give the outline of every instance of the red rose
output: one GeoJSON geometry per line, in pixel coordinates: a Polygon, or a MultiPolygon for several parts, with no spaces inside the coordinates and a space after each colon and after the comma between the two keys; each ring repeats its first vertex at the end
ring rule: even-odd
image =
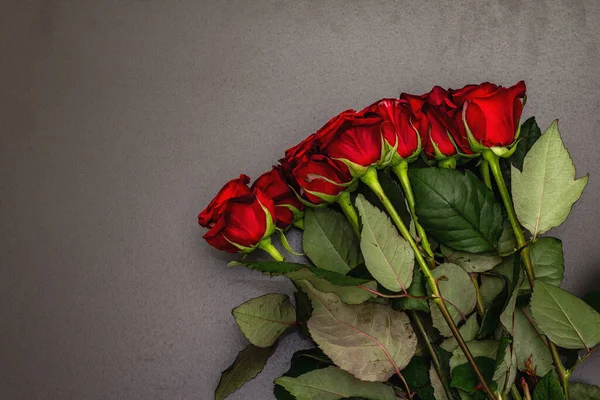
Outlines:
{"type": "Polygon", "coordinates": [[[484,147],[505,147],[511,145],[514,141],[523,107],[522,100],[525,96],[526,88],[524,81],[520,81],[514,86],[507,88],[487,82],[477,85],[468,85],[452,93],[452,101],[457,109],[455,117],[462,137],[468,138],[467,125],[472,135],[471,146],[475,151],[480,151],[484,147]]]}
{"type": "Polygon", "coordinates": [[[285,151],[285,156],[283,160],[289,163],[293,163],[297,160],[301,160],[302,158],[306,156],[314,153],[316,144],[315,140],[317,136],[313,133],[308,137],[304,140],[295,146],[285,151]]]}
{"type": "Polygon", "coordinates": [[[198,216],[198,223],[204,227],[212,227],[216,222],[218,220],[226,201],[232,198],[251,194],[252,192],[248,186],[250,179],[247,175],[241,174],[240,177],[229,181],[224,186],[210,203],[198,216]]]}
{"type": "Polygon", "coordinates": [[[382,99],[361,111],[368,117],[373,116],[382,118],[381,130],[384,139],[390,148],[392,148],[397,145],[396,151],[401,159],[408,159],[416,155],[420,149],[419,144],[418,122],[406,100],[390,99],[382,99]],[[415,122],[418,126],[414,126],[415,122]]]}
{"type": "Polygon", "coordinates": [[[321,153],[336,161],[341,168],[348,167],[353,175],[360,175],[366,168],[379,162],[382,158],[381,117],[366,117],[361,113],[357,113],[353,110],[347,110],[332,119],[316,132],[315,140],[321,153]]]}
{"type": "Polygon", "coordinates": [[[288,185],[283,174],[283,168],[280,166],[275,166],[273,169],[263,174],[253,183],[252,190],[256,191],[257,189],[265,193],[268,197],[272,199],[275,205],[275,211],[276,223],[279,228],[284,229],[294,222],[296,216],[305,207],[288,185]]]}
{"type": "MultiPolygon", "coordinates": [[[[338,195],[346,189],[348,184],[352,181],[352,177],[346,168],[342,169],[326,156],[317,154],[310,156],[306,156],[301,160],[295,160],[294,166],[292,170],[288,172],[293,183],[297,189],[299,194],[308,201],[314,204],[330,203],[336,201],[338,195]]],[[[285,158],[282,163],[286,162],[285,158]]]]}
{"type": "Polygon", "coordinates": [[[211,245],[217,249],[232,253],[252,251],[262,239],[269,237],[274,231],[273,217],[275,213],[275,205],[269,197],[258,189],[254,192],[231,198],[222,203],[219,215],[212,227],[203,237],[211,245]]]}
{"type": "Polygon", "coordinates": [[[460,150],[463,153],[471,153],[467,141],[462,139],[453,117],[454,111],[449,102],[449,92],[437,85],[428,93],[419,96],[402,93],[401,98],[406,100],[412,109],[418,120],[419,132],[421,135],[423,146],[426,156],[431,159],[441,159],[453,156],[460,150]]]}

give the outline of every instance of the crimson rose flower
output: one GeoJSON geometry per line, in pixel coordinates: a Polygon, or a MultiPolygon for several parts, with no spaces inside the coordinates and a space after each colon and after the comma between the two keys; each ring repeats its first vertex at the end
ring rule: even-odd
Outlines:
{"type": "Polygon", "coordinates": [[[468,145],[468,141],[462,137],[454,119],[455,112],[455,105],[450,101],[449,92],[439,86],[435,86],[430,92],[419,96],[402,93],[401,98],[406,99],[420,121],[419,128],[421,135],[426,156],[431,159],[441,160],[455,155],[459,153],[468,154],[472,153],[468,145]],[[427,130],[425,134],[422,132],[425,125],[427,130]]]}
{"type": "Polygon", "coordinates": [[[273,169],[263,174],[253,183],[252,190],[256,191],[257,189],[265,193],[268,197],[272,199],[275,205],[275,214],[277,227],[284,229],[293,223],[297,217],[301,217],[301,211],[305,207],[288,185],[283,174],[283,168],[280,166],[275,166],[273,169]]]}
{"type": "MultiPolygon", "coordinates": [[[[347,168],[340,168],[337,164],[327,157],[319,154],[304,157],[300,160],[296,160],[294,167],[288,172],[293,184],[298,191],[298,194],[311,203],[315,205],[335,202],[340,193],[342,193],[353,180],[347,168]]],[[[281,161],[283,165],[292,165],[284,159],[281,161]]]]}
{"type": "Polygon", "coordinates": [[[326,123],[315,135],[315,140],[321,153],[336,161],[342,168],[349,168],[351,174],[355,177],[360,176],[371,165],[378,164],[383,157],[381,126],[382,119],[376,116],[366,118],[363,113],[358,113],[353,110],[346,110],[326,123]]]}
{"type": "Polygon", "coordinates": [[[384,139],[391,150],[396,146],[396,152],[399,157],[394,157],[393,164],[399,162],[398,158],[403,159],[411,159],[419,153],[420,149],[420,141],[418,127],[412,125],[419,123],[406,100],[390,99],[382,99],[367,107],[362,111],[367,117],[374,116],[382,118],[381,130],[384,139]]]}
{"type": "Polygon", "coordinates": [[[526,88],[524,81],[520,81],[514,86],[507,88],[487,82],[477,85],[468,85],[452,93],[452,101],[457,109],[456,118],[457,124],[462,136],[469,139],[473,151],[480,151],[484,148],[509,146],[514,142],[523,107],[522,100],[525,96],[526,88]]]}
{"type": "Polygon", "coordinates": [[[263,239],[270,237],[274,231],[274,224],[275,206],[272,200],[258,188],[253,192],[248,189],[248,193],[239,195],[228,199],[221,203],[215,202],[220,196],[223,189],[211,203],[201,214],[207,214],[215,210],[210,210],[211,205],[219,203],[219,211],[212,214],[217,216],[209,224],[210,230],[202,237],[211,245],[217,249],[232,253],[252,251],[259,243],[263,239]]]}
{"type": "Polygon", "coordinates": [[[226,201],[232,198],[244,195],[247,195],[252,193],[248,186],[250,179],[247,175],[241,174],[238,178],[228,181],[210,203],[198,216],[198,222],[201,226],[210,228],[215,224],[219,217],[226,201]]]}

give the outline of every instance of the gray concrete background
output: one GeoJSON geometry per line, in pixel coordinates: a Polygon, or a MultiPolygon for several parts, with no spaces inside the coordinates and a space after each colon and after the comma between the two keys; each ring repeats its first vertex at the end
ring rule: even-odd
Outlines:
{"type": "MultiPolygon", "coordinates": [[[[591,172],[590,183],[567,223],[552,233],[564,240],[567,272],[564,287],[580,295],[600,284],[598,133],[600,129],[600,2],[595,0],[497,1],[181,1],[1,0],[0,5],[0,345],[0,398],[5,399],[210,399],[221,373],[245,344],[229,312],[234,305],[269,291],[290,291],[289,283],[244,270],[224,267],[229,258],[204,244],[195,217],[227,179],[244,172],[255,178],[279,158],[285,149],[304,138],[337,112],[401,92],[422,93],[435,84],[454,87],[489,80],[508,86],[523,78],[529,87],[525,116],[535,115],[544,128],[556,117],[580,174],[591,172]]],[[[292,336],[286,337],[264,372],[232,399],[271,399],[272,380],[286,369],[291,353],[307,344],[292,336]]],[[[600,353],[576,373],[578,379],[599,384],[600,353]]]]}

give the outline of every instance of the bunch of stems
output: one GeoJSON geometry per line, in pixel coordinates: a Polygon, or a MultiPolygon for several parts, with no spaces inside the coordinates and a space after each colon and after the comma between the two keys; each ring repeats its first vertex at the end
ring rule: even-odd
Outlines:
{"type": "MultiPolygon", "coordinates": [[[[380,200],[400,233],[413,249],[416,261],[425,278],[430,294],[431,301],[438,307],[467,361],[474,371],[484,392],[491,400],[503,400],[507,394],[500,392],[494,393],[477,365],[471,352],[461,334],[449,311],[447,302],[440,291],[438,283],[432,272],[435,267],[435,258],[425,231],[418,221],[415,211],[415,199],[409,179],[407,162],[403,161],[391,168],[402,186],[417,236],[413,237],[379,182],[376,169],[370,166],[360,179],[380,200]]],[[[528,244],[516,215],[515,209],[500,168],[499,157],[490,150],[482,152],[480,167],[482,180],[492,190],[491,176],[493,176],[505,208],[521,254],[522,263],[531,289],[534,287],[535,275],[528,244]]],[[[439,358],[417,312],[411,311],[410,316],[425,343],[433,364],[441,380],[446,395],[451,399],[451,392],[442,370],[439,358]]],[[[569,400],[568,380],[574,368],[567,371],[561,360],[556,345],[546,337],[546,342],[551,352],[557,373],[564,390],[566,400],[569,400]]],[[[351,202],[349,192],[345,192],[340,195],[338,202],[357,236],[360,237],[360,229],[358,215],[351,202]]],[[[276,260],[280,261],[284,259],[277,249],[268,241],[258,247],[266,251],[276,260]]],[[[514,384],[509,390],[514,400],[523,400],[514,384]]],[[[478,294],[477,310],[482,317],[485,311],[480,297],[478,294]]],[[[405,385],[410,399],[412,394],[399,370],[398,374],[405,385]]],[[[591,351],[575,365],[579,364],[590,355],[591,351]]],[[[472,277],[477,288],[476,277],[472,277]]],[[[409,296],[407,292],[401,296],[409,296]]]]}

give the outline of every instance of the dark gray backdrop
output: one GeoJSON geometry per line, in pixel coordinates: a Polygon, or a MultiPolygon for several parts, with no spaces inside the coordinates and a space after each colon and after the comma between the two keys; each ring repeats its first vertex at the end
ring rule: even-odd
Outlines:
{"type": "MultiPolygon", "coordinates": [[[[232,307],[268,291],[290,291],[289,283],[241,269],[224,268],[229,257],[211,249],[202,240],[196,217],[225,181],[243,172],[255,177],[272,165],[287,148],[305,137],[342,109],[362,107],[382,97],[425,92],[434,84],[453,87],[489,80],[508,86],[523,78],[529,87],[525,116],[536,115],[542,128],[558,117],[565,141],[580,174],[591,173],[590,183],[567,223],[552,233],[564,240],[567,274],[563,286],[580,295],[600,284],[599,207],[600,173],[597,155],[600,125],[600,2],[595,0],[397,1],[116,1],[1,0],[0,5],[0,398],[9,399],[210,399],[221,372],[246,344],[229,313],[232,307]]],[[[232,399],[271,399],[272,380],[286,369],[291,353],[306,344],[292,336],[285,338],[264,372],[232,399]]],[[[575,374],[577,379],[599,384],[600,354],[575,374]]]]}

